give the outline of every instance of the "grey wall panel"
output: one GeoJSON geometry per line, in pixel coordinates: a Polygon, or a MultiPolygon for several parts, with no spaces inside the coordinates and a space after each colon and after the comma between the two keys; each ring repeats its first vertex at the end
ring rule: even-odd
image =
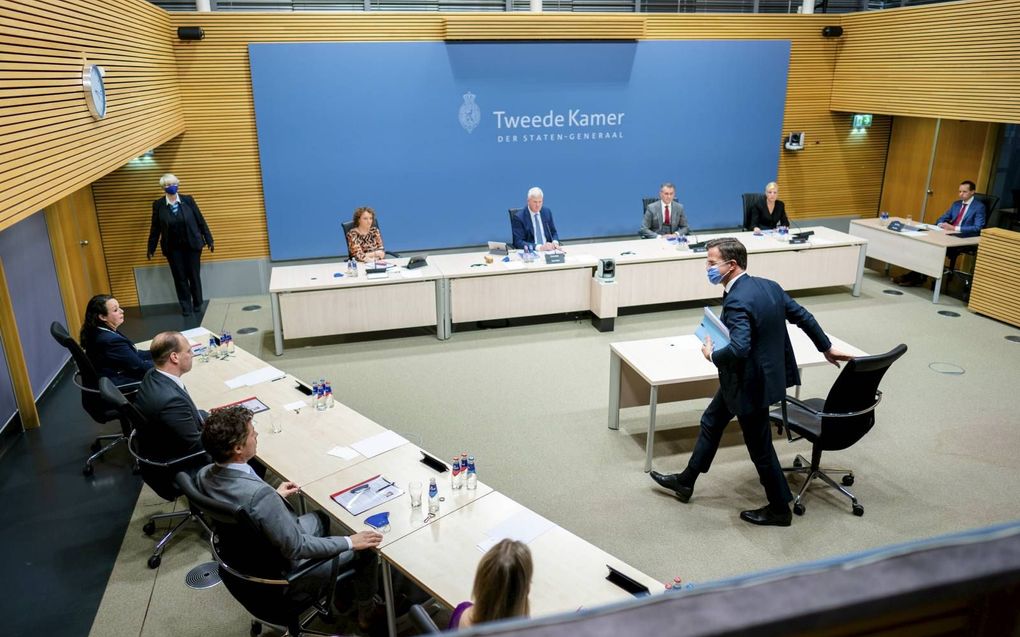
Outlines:
{"type": "Polygon", "coordinates": [[[2,431],[17,412],[17,406],[6,357],[5,353],[2,346],[2,336],[0,336],[0,431],[2,431]]]}
{"type": "MultiPolygon", "coordinates": [[[[201,270],[204,299],[260,294],[267,293],[271,268],[268,259],[253,259],[217,262],[203,262],[201,270]]],[[[134,269],[136,286],[140,305],[146,305],[176,303],[177,301],[172,279],[165,257],[158,255],[152,261],[161,265],[153,267],[140,267],[134,269]]]]}
{"type": "Polygon", "coordinates": [[[69,358],[68,352],[54,341],[49,332],[51,321],[66,322],[44,215],[39,212],[0,233],[0,256],[3,262],[34,397],[38,398],[69,358]]]}

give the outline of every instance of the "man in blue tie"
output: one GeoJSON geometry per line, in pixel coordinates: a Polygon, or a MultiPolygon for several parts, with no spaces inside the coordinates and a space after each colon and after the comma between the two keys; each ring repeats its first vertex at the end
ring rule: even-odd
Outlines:
{"type": "Polygon", "coordinates": [[[524,249],[527,243],[539,250],[559,250],[559,239],[551,211],[543,206],[544,196],[543,191],[537,187],[533,187],[528,191],[527,206],[516,211],[512,216],[513,247],[517,249],[524,249]]]}

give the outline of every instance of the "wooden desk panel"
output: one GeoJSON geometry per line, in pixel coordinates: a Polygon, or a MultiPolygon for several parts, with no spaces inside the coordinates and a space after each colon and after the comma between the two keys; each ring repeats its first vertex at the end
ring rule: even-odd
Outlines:
{"type": "Polygon", "coordinates": [[[283,331],[287,338],[299,338],[437,325],[436,287],[433,281],[404,280],[396,285],[352,287],[281,294],[279,300],[283,331]]]}
{"type": "Polygon", "coordinates": [[[475,276],[467,278],[453,278],[450,282],[450,314],[452,323],[530,316],[576,311],[588,311],[591,306],[591,295],[590,284],[593,274],[592,265],[547,270],[516,271],[490,276],[475,276]]]}

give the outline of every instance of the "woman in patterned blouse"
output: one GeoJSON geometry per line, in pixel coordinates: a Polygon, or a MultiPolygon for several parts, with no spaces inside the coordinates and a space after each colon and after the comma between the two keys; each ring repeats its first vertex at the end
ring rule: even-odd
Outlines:
{"type": "Polygon", "coordinates": [[[360,262],[382,260],[385,255],[381,234],[375,223],[375,214],[373,209],[369,207],[359,207],[354,211],[353,218],[355,225],[347,234],[346,238],[351,256],[360,262]]]}

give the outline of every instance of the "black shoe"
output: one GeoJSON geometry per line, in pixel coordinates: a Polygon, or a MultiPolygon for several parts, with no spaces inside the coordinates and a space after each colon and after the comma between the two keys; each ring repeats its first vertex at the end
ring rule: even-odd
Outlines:
{"type": "Polygon", "coordinates": [[[191,311],[187,309],[182,309],[181,311],[181,315],[185,317],[187,317],[191,315],[191,311]]]}
{"type": "Polygon", "coordinates": [[[785,512],[775,512],[768,504],[760,509],[743,511],[740,515],[741,519],[752,524],[766,526],[780,526],[787,527],[791,525],[792,519],[792,514],[788,508],[785,512]]]}
{"type": "Polygon", "coordinates": [[[661,487],[674,491],[679,500],[684,503],[688,503],[693,492],[693,486],[688,486],[681,483],[679,479],[679,474],[662,474],[654,470],[650,472],[651,478],[661,487]]]}

